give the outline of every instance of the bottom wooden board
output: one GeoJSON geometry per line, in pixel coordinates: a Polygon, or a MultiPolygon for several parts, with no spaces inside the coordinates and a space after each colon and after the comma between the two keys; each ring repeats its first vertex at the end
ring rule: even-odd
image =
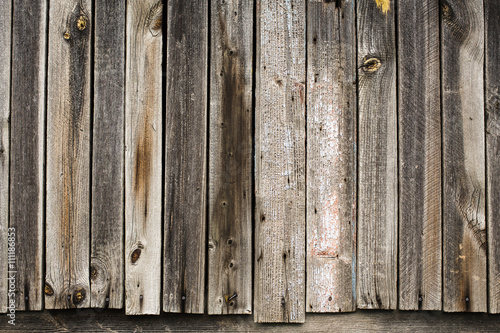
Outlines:
{"type": "Polygon", "coordinates": [[[262,332],[267,331],[288,333],[293,332],[446,332],[498,332],[500,328],[500,315],[493,315],[469,313],[413,312],[366,310],[358,311],[354,313],[332,314],[307,314],[305,324],[260,324],[254,323],[252,316],[245,315],[225,316],[192,315],[180,314],[167,314],[163,313],[159,316],[125,316],[123,310],[75,309],[70,310],[56,310],[40,312],[25,312],[16,314],[15,327],[7,323],[8,317],[2,316],[0,327],[0,332],[86,332],[90,333],[95,332],[262,332]]]}

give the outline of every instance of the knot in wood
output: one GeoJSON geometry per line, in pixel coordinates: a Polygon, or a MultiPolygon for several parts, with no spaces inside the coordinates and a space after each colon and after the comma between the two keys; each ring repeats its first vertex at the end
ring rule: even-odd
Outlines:
{"type": "Polygon", "coordinates": [[[80,15],[77,20],[77,26],[78,30],[82,31],[85,30],[85,29],[87,25],[87,17],[84,15],[80,15]]]}
{"type": "Polygon", "coordinates": [[[136,263],[140,256],[142,251],[141,250],[139,247],[138,249],[134,250],[131,256],[131,261],[132,263],[136,263]]]}
{"type": "Polygon", "coordinates": [[[84,288],[80,288],[76,290],[75,290],[73,294],[73,303],[76,305],[80,304],[85,299],[86,295],[86,291],[84,288]]]}
{"type": "Polygon", "coordinates": [[[65,38],[63,39],[69,40],[71,36],[69,30],[70,29],[67,29],[63,36],[65,38]]]}
{"type": "Polygon", "coordinates": [[[363,65],[362,67],[365,72],[374,72],[376,71],[381,67],[381,63],[379,59],[375,58],[370,58],[365,60],[363,65]]]}
{"type": "Polygon", "coordinates": [[[54,291],[52,287],[47,283],[45,283],[44,290],[45,295],[49,296],[53,296],[54,295],[54,291]]]}

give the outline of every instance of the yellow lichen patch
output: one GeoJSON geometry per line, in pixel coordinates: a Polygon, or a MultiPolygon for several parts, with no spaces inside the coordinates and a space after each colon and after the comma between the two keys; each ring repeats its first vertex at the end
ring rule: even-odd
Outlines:
{"type": "Polygon", "coordinates": [[[385,14],[390,10],[390,0],[375,0],[378,8],[385,14]]]}
{"type": "Polygon", "coordinates": [[[80,15],[80,16],[77,21],[77,28],[81,31],[83,31],[86,27],[87,23],[87,19],[84,15],[80,15]]]}

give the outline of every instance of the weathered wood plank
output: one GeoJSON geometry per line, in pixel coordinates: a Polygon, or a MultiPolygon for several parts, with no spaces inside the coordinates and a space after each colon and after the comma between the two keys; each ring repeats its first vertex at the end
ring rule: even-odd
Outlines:
{"type": "Polygon", "coordinates": [[[204,313],[205,296],[206,206],[207,132],[208,46],[208,2],[202,1],[170,0],[168,4],[167,69],[166,104],[166,159],[165,182],[164,268],[163,309],[167,312],[204,313]]]}
{"type": "Polygon", "coordinates": [[[0,262],[0,313],[4,313],[7,311],[8,299],[8,283],[7,279],[8,275],[8,262],[6,254],[8,253],[8,246],[7,242],[9,217],[9,174],[10,128],[9,124],[10,118],[10,112],[11,56],[11,19],[12,5],[11,0],[0,0],[0,46],[0,79],[2,83],[0,86],[0,245],[1,253],[4,253],[4,258],[0,262]]]}
{"type": "Polygon", "coordinates": [[[90,1],[57,0],[50,2],[49,19],[48,83],[47,130],[47,197],[46,226],[46,261],[45,308],[52,309],[79,307],[88,307],[90,303],[89,267],[90,225],[89,217],[90,167],[90,53],[92,22],[90,1]]]}
{"type": "Polygon", "coordinates": [[[443,310],[448,311],[466,311],[483,312],[487,310],[486,253],[485,186],[485,141],[483,76],[484,54],[484,21],[482,0],[445,0],[441,4],[442,32],[442,95],[443,117],[443,272],[443,310]]]}
{"type": "Polygon", "coordinates": [[[252,215],[252,91],[253,37],[253,0],[216,0],[211,3],[211,39],[210,88],[209,198],[208,283],[208,314],[250,314],[252,310],[252,215]]]}
{"type": "Polygon", "coordinates": [[[398,15],[399,129],[399,308],[405,310],[441,310],[442,284],[441,185],[441,126],[440,93],[439,20],[439,0],[413,0],[399,2],[398,15]]]}
{"type": "Polygon", "coordinates": [[[357,2],[358,56],[358,72],[359,146],[358,227],[357,246],[358,250],[357,265],[357,308],[395,309],[397,305],[397,228],[398,218],[397,205],[398,201],[397,180],[397,119],[394,2],[389,0],[361,0],[357,2]]]}
{"type": "Polygon", "coordinates": [[[94,46],[94,103],[92,169],[91,238],[91,307],[123,308],[124,291],[124,165],[125,61],[125,2],[119,0],[95,1],[94,46]]]}
{"type": "Polygon", "coordinates": [[[16,251],[15,280],[16,289],[15,300],[17,310],[42,310],[43,251],[44,243],[43,233],[44,229],[44,188],[45,98],[47,23],[48,6],[45,0],[30,1],[17,0],[13,1],[12,49],[11,123],[10,158],[10,211],[9,230],[16,234],[16,251]]]}
{"type": "Polygon", "coordinates": [[[486,58],[485,75],[486,109],[487,179],[488,186],[487,191],[488,222],[487,227],[488,240],[489,282],[489,311],[492,313],[500,313],[500,176],[500,74],[500,39],[497,37],[500,30],[500,7],[498,1],[492,0],[486,0],[484,3],[485,23],[486,27],[485,32],[486,58]]]}
{"type": "Polygon", "coordinates": [[[161,0],[135,0],[127,2],[126,77],[125,140],[126,149],[125,158],[125,314],[160,314],[161,277],[161,244],[162,150],[162,29],[163,5],[161,0]]]}
{"type": "Polygon", "coordinates": [[[93,310],[69,311],[59,310],[60,311],[26,312],[17,314],[16,326],[10,326],[5,319],[0,322],[0,331],[7,333],[13,332],[34,333],[48,332],[52,333],[67,332],[127,332],[131,331],[144,332],[272,332],[280,333],[299,332],[307,333],[331,331],[338,332],[371,332],[378,331],[399,333],[404,332],[436,332],[445,333],[468,332],[497,332],[500,325],[500,316],[469,313],[449,313],[417,311],[413,312],[399,311],[361,311],[339,315],[308,314],[306,323],[301,325],[287,324],[269,324],[265,325],[254,323],[251,316],[240,315],[232,316],[210,316],[206,315],[196,316],[181,314],[163,314],[159,316],[144,316],[126,317],[121,310],[106,310],[102,312],[97,312],[93,310]]]}
{"type": "Polygon", "coordinates": [[[355,293],[355,252],[356,198],[356,92],[355,84],[356,66],[355,9],[352,1],[327,2],[308,1],[307,18],[307,69],[308,77],[307,102],[308,106],[307,137],[307,277],[306,312],[342,312],[356,310],[355,293]]]}
{"type": "Polygon", "coordinates": [[[255,193],[256,197],[255,220],[255,243],[254,318],[256,322],[304,322],[305,317],[305,137],[306,23],[305,0],[287,0],[267,1],[257,0],[257,52],[255,136],[255,193]]]}

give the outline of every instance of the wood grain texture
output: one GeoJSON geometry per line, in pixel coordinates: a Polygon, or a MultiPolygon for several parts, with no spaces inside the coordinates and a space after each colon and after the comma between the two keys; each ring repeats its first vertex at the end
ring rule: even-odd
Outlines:
{"type": "Polygon", "coordinates": [[[250,0],[218,0],[211,3],[211,48],[210,79],[209,208],[208,220],[209,224],[208,257],[208,314],[250,314],[252,310],[252,227],[252,104],[253,10],[254,2],[250,0]]]}
{"type": "Polygon", "coordinates": [[[485,187],[485,137],[483,76],[484,54],[484,30],[483,1],[448,0],[442,2],[441,8],[442,28],[442,95],[443,117],[443,273],[443,311],[467,311],[482,312],[487,311],[486,252],[485,187]]]}
{"type": "Polygon", "coordinates": [[[362,0],[357,2],[358,56],[358,129],[359,141],[358,166],[359,184],[358,188],[357,281],[357,308],[370,309],[395,309],[397,305],[397,228],[398,224],[397,157],[397,119],[394,2],[389,0],[390,7],[387,11],[376,5],[380,1],[362,0]]]}
{"type": "Polygon", "coordinates": [[[15,228],[16,240],[16,270],[16,286],[17,290],[15,297],[17,310],[42,310],[43,281],[44,213],[44,197],[45,193],[44,174],[45,112],[46,44],[48,6],[46,0],[40,0],[27,2],[22,0],[13,2],[11,115],[10,168],[10,215],[9,228],[15,228]]]}
{"type": "Polygon", "coordinates": [[[441,310],[442,288],[441,181],[441,125],[440,92],[439,19],[439,0],[413,0],[399,2],[398,11],[398,20],[399,126],[399,308],[405,310],[441,310]]]}
{"type": "Polygon", "coordinates": [[[46,252],[45,309],[54,309],[80,307],[90,306],[89,259],[90,239],[89,198],[90,184],[90,53],[92,22],[90,1],[57,0],[50,3],[49,21],[47,136],[47,190],[46,233],[46,252]]]}
{"type": "Polygon", "coordinates": [[[208,3],[204,1],[193,1],[173,0],[168,5],[166,116],[166,140],[165,185],[164,265],[163,308],[165,312],[203,313],[205,298],[206,209],[207,129],[208,47],[208,3]]]}
{"type": "Polygon", "coordinates": [[[240,315],[232,316],[210,316],[206,315],[196,316],[181,314],[163,314],[159,316],[144,316],[126,317],[121,310],[108,310],[97,312],[92,310],[74,311],[57,310],[59,311],[25,312],[17,314],[16,326],[9,325],[6,320],[0,321],[0,331],[7,333],[15,332],[30,333],[49,333],[83,332],[87,333],[108,332],[127,332],[131,331],[144,332],[267,332],[285,333],[294,332],[300,333],[325,332],[371,332],[378,331],[399,333],[404,332],[436,332],[445,333],[468,332],[497,332],[500,325],[500,316],[469,313],[450,313],[415,311],[359,311],[352,313],[338,315],[308,314],[306,323],[301,325],[289,324],[268,324],[264,325],[253,322],[251,316],[240,315]]]}
{"type": "Polygon", "coordinates": [[[307,279],[306,312],[342,312],[356,310],[355,291],[356,173],[356,63],[355,8],[353,2],[343,1],[327,3],[309,0],[307,12],[307,102],[308,106],[307,117],[307,279]]]}
{"type": "Polygon", "coordinates": [[[91,266],[90,270],[91,282],[91,307],[123,308],[124,293],[124,166],[125,62],[125,2],[119,0],[95,1],[94,48],[94,106],[92,158],[91,266]]]}
{"type": "MultiPolygon", "coordinates": [[[[2,83],[0,86],[0,250],[4,255],[8,253],[8,246],[7,241],[9,217],[9,188],[10,128],[9,124],[10,118],[11,57],[11,21],[12,5],[11,0],[0,0],[0,46],[0,79],[2,83]]],[[[8,274],[8,261],[6,256],[0,262],[0,313],[4,313],[7,311],[8,299],[8,284],[7,280],[8,274]]]]}
{"type": "Polygon", "coordinates": [[[497,37],[500,30],[500,8],[497,1],[493,0],[484,0],[485,26],[485,52],[485,60],[486,64],[485,68],[486,116],[486,139],[487,149],[486,153],[487,165],[487,203],[488,211],[487,232],[488,236],[489,286],[489,309],[490,313],[500,313],[500,176],[500,124],[500,39],[497,37]]]}
{"type": "Polygon", "coordinates": [[[305,139],[306,21],[305,1],[297,0],[288,0],[266,1],[257,0],[257,52],[255,136],[255,194],[256,198],[255,219],[255,239],[254,318],[256,322],[290,322],[299,323],[305,321],[305,186],[305,139]]]}
{"type": "Polygon", "coordinates": [[[162,160],[162,27],[163,4],[161,0],[135,0],[127,2],[126,77],[125,142],[126,147],[125,158],[125,313],[131,315],[160,313],[161,278],[161,248],[162,160]]]}

